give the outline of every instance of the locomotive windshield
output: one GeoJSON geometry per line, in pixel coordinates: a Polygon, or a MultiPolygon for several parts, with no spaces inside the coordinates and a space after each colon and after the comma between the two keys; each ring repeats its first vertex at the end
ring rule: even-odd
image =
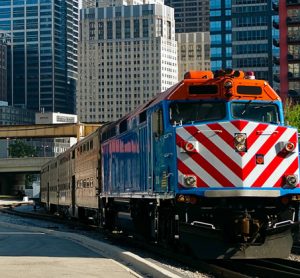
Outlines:
{"type": "Polygon", "coordinates": [[[272,102],[270,103],[261,103],[250,101],[246,102],[233,102],[231,105],[231,109],[233,118],[239,119],[243,119],[260,122],[273,123],[279,123],[279,114],[277,105],[273,104],[272,102]]]}
{"type": "Polygon", "coordinates": [[[226,106],[225,102],[206,101],[208,102],[200,101],[197,102],[173,102],[170,106],[169,110],[170,114],[170,120],[171,124],[187,124],[195,122],[210,121],[217,121],[225,118],[226,114],[226,106]]]}

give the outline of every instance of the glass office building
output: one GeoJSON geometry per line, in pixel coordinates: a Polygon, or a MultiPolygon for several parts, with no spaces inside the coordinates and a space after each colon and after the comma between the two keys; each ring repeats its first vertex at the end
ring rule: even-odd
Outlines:
{"type": "Polygon", "coordinates": [[[78,30],[78,0],[0,0],[0,31],[10,35],[10,43],[8,47],[8,58],[7,62],[8,70],[8,94],[7,98],[9,105],[17,107],[26,108],[35,111],[49,111],[69,113],[74,113],[75,105],[75,97],[77,73],[77,52],[78,30]]]}
{"type": "Polygon", "coordinates": [[[273,23],[278,17],[278,13],[272,7],[272,0],[210,0],[210,24],[211,46],[211,69],[216,70],[222,68],[229,68],[240,69],[246,71],[255,71],[256,78],[268,80],[271,85],[273,85],[273,73],[279,70],[278,65],[273,63],[273,56],[279,53],[279,48],[273,45],[273,39],[279,39],[279,31],[273,28],[273,23]]]}
{"type": "Polygon", "coordinates": [[[227,68],[232,68],[232,29],[231,4],[231,0],[210,0],[210,29],[211,49],[210,47],[211,55],[211,70],[215,71],[215,70],[227,68]]]}
{"type": "Polygon", "coordinates": [[[261,79],[268,80],[273,87],[273,73],[279,70],[278,66],[274,65],[273,60],[273,56],[280,52],[278,47],[273,47],[273,39],[278,39],[279,35],[279,31],[273,28],[273,21],[278,20],[278,13],[272,7],[272,0],[232,0],[232,50],[233,68],[242,69],[246,71],[254,71],[257,79],[261,79]]]}

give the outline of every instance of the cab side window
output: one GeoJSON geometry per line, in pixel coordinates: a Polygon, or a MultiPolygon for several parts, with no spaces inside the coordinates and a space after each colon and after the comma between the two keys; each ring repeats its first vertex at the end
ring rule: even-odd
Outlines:
{"type": "Polygon", "coordinates": [[[153,131],[153,135],[156,137],[160,137],[163,133],[163,115],[162,110],[160,107],[158,110],[154,111],[154,113],[152,115],[153,131]]]}

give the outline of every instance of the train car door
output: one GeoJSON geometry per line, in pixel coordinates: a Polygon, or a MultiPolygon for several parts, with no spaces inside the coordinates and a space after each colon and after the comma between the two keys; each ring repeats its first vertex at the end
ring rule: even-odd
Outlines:
{"type": "Polygon", "coordinates": [[[50,185],[48,181],[47,184],[47,196],[46,200],[48,209],[50,209],[50,185]]]}
{"type": "Polygon", "coordinates": [[[146,126],[141,127],[143,128],[139,128],[139,166],[140,172],[139,170],[140,182],[140,190],[143,191],[147,191],[147,187],[149,174],[147,167],[149,163],[148,154],[149,153],[148,146],[149,145],[147,141],[148,136],[147,135],[147,130],[146,126]]]}
{"type": "Polygon", "coordinates": [[[166,149],[170,148],[170,143],[168,137],[164,136],[163,115],[163,111],[161,106],[153,112],[151,121],[152,123],[151,141],[152,151],[152,155],[153,179],[153,192],[168,192],[168,180],[169,166],[166,160],[165,152],[166,154],[166,149]]]}
{"type": "Polygon", "coordinates": [[[75,193],[76,186],[75,179],[75,175],[72,176],[72,178],[71,197],[72,201],[71,199],[72,203],[71,201],[72,205],[72,215],[75,216],[75,212],[76,196],[76,191],[75,193]]]}

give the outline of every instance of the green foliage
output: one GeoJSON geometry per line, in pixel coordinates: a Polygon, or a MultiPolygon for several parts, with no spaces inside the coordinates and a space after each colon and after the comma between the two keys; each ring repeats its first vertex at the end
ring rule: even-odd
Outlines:
{"type": "Polygon", "coordinates": [[[34,179],[34,174],[26,174],[25,179],[25,188],[28,189],[32,189],[32,183],[34,179]]]}
{"type": "Polygon", "coordinates": [[[295,104],[289,99],[288,99],[285,104],[284,109],[285,119],[285,123],[291,126],[296,127],[300,132],[300,104],[295,104]]]}
{"type": "Polygon", "coordinates": [[[37,155],[36,150],[33,146],[27,145],[24,141],[20,140],[17,140],[12,143],[10,143],[9,148],[9,153],[10,157],[30,157],[35,156],[37,155]]]}

